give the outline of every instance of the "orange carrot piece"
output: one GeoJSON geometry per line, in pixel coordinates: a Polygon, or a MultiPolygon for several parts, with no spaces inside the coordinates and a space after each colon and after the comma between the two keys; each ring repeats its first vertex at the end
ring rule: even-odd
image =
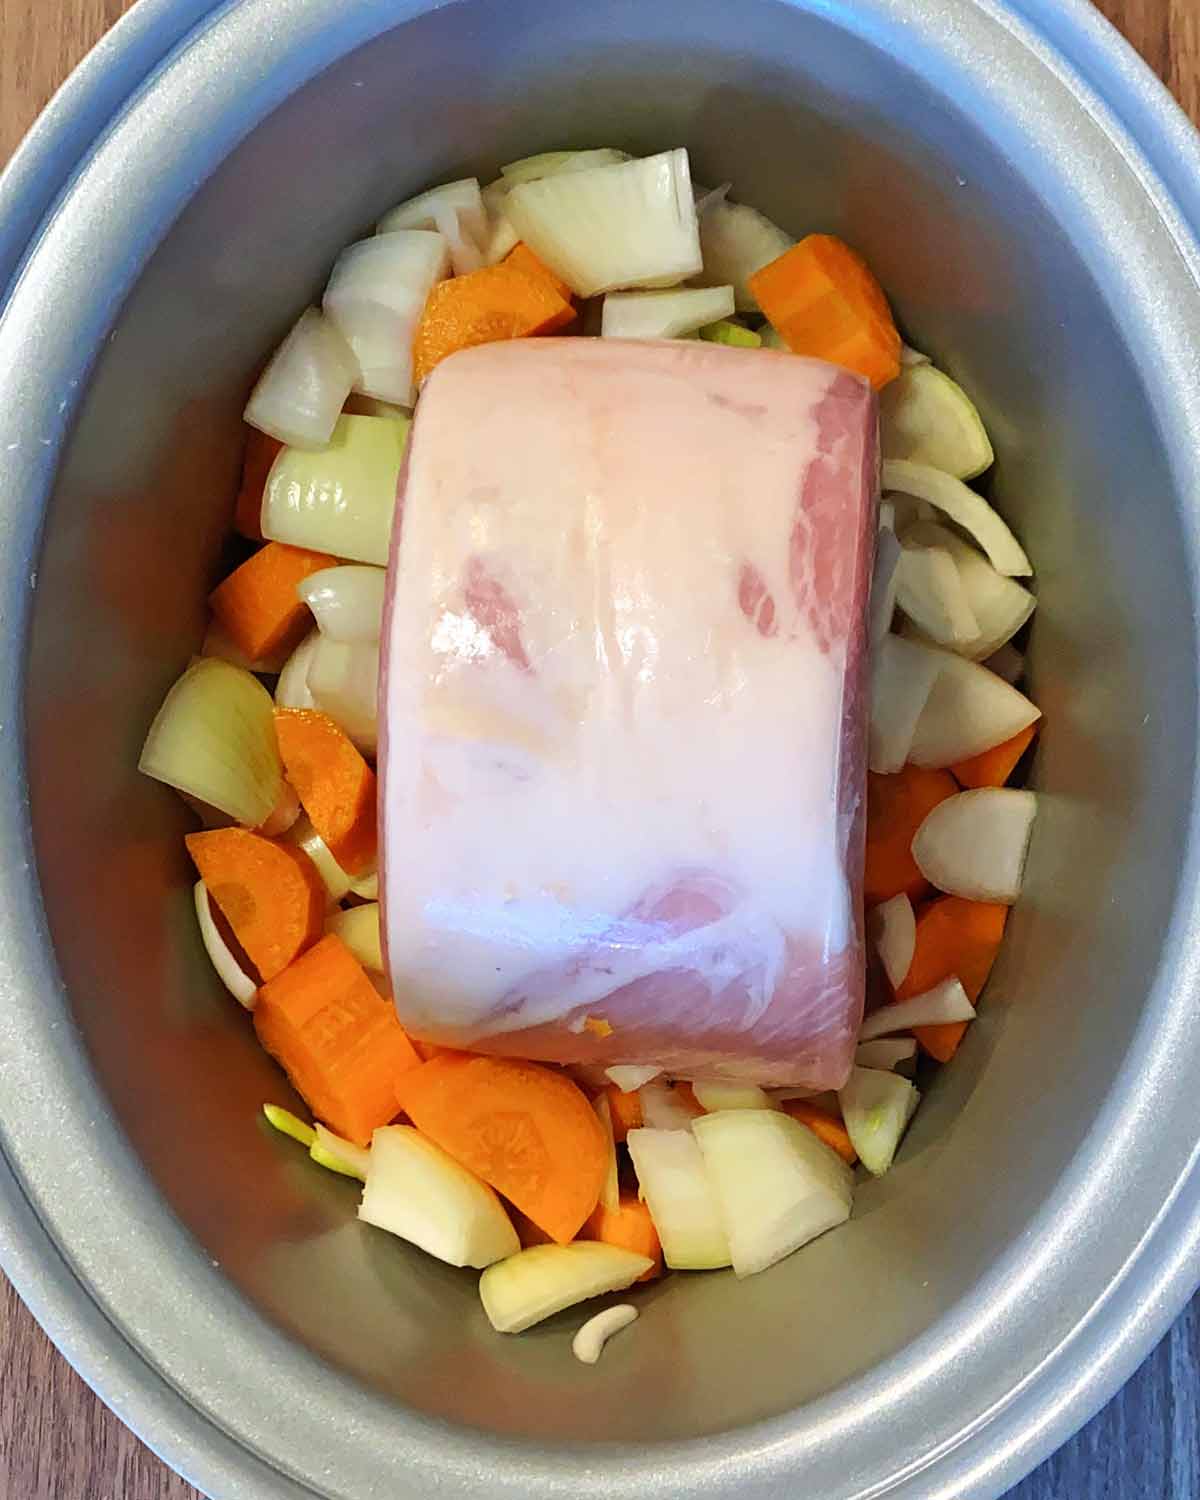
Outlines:
{"type": "Polygon", "coordinates": [[[1022,756],[1033,740],[1037,730],[1037,723],[1028,726],[1010,739],[971,758],[953,765],[949,768],[963,788],[998,788],[1006,785],[1022,756]]]}
{"type": "Polygon", "coordinates": [[[899,375],[901,341],[885,293],[861,256],[836,236],[812,234],[749,277],[749,287],[765,315],[792,352],[823,359],[866,376],[878,390],[899,375]]]}
{"type": "Polygon", "coordinates": [[[285,773],[315,830],[343,870],[355,876],[373,865],[377,854],[376,775],[351,740],[333,719],[316,709],[275,709],[276,734],[285,773]]]}
{"type": "Polygon", "coordinates": [[[297,585],[312,574],[335,564],[336,559],[329,555],[270,541],[227,577],[209,596],[212,610],[238,648],[253,662],[293,648],[303,635],[310,618],[306,605],[297,597],[297,585]]]}
{"type": "Polygon", "coordinates": [[[268,475],[275,459],[284,445],[278,440],[250,427],[245,445],[241,485],[235,502],[234,531],[253,541],[262,541],[261,520],[262,503],[268,475]]]}
{"type": "Polygon", "coordinates": [[[640,1096],[637,1091],[622,1092],[613,1085],[608,1085],[604,1091],[608,1099],[615,1141],[619,1143],[626,1140],[629,1130],[644,1126],[644,1115],[640,1096]]]}
{"type": "Polygon", "coordinates": [[[655,1264],[638,1278],[639,1282],[650,1281],[661,1275],[663,1267],[662,1249],[658,1234],[647,1206],[634,1194],[622,1193],[616,1210],[607,1208],[599,1202],[581,1232],[580,1238],[598,1241],[633,1251],[652,1260],[655,1264]]]}
{"type": "Polygon", "coordinates": [[[504,259],[504,263],[530,276],[548,283],[564,301],[570,302],[572,295],[570,286],[536,255],[525,242],[520,241],[504,259]]]}
{"type": "MultiPolygon", "coordinates": [[[[1003,937],[1008,911],[1005,905],[969,901],[959,897],[943,896],[928,903],[917,913],[915,954],[907,976],[895,993],[900,1001],[925,992],[951,976],[957,976],[972,1004],[977,1002],[991,971],[1003,937]]],[[[922,1047],[940,1062],[950,1061],[966,1031],[967,1022],[955,1022],[914,1028],[914,1034],[922,1047]]]]}
{"type": "Polygon", "coordinates": [[[414,378],[418,387],[441,360],[464,348],[490,342],[549,333],[574,320],[575,310],[546,279],[532,276],[512,265],[502,263],[434,284],[414,336],[414,378]]]}
{"type": "Polygon", "coordinates": [[[484,1056],[446,1055],[431,1059],[398,1080],[399,1105],[423,1133],[514,1204],[557,1242],[565,1245],[575,1237],[597,1203],[609,1165],[608,1140],[599,1119],[584,1093],[564,1074],[533,1062],[484,1056]]]}
{"type": "Polygon", "coordinates": [[[832,1148],[849,1166],[857,1161],[857,1154],[841,1119],[822,1109],[805,1099],[791,1099],[783,1103],[783,1110],[792,1118],[806,1126],[826,1144],[832,1148]]]}
{"type": "Polygon", "coordinates": [[[277,842],[243,828],[231,827],[186,835],[185,844],[212,899],[264,980],[273,979],[320,936],[324,925],[326,898],[324,885],[313,861],[295,845],[277,842]]]}
{"type": "Polygon", "coordinates": [[[360,964],[341,940],[330,934],[260,989],[253,1015],[260,1043],[279,1062],[314,1114],[336,1132],[361,1146],[369,1145],[374,1129],[388,1123],[398,1115],[397,1082],[408,1071],[423,1067],[389,1001],[380,995],[360,964]]]}
{"type": "Polygon", "coordinates": [[[958,785],[948,771],[923,769],[911,765],[892,775],[868,774],[866,855],[864,877],[864,894],[867,905],[873,905],[903,893],[915,899],[929,888],[912,855],[912,841],[924,818],[941,802],[958,791],[958,785]]]}

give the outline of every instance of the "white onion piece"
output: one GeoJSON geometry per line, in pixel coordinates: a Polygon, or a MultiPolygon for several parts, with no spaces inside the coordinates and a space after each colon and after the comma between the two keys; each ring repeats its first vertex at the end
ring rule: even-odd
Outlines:
{"type": "Polygon", "coordinates": [[[1007,642],[984,661],[983,665],[1010,685],[1014,686],[1024,677],[1025,667],[1025,659],[1021,652],[1007,642]]]}
{"type": "Polygon", "coordinates": [[[893,528],[898,536],[902,536],[915,524],[925,521],[936,521],[940,515],[936,508],[915,497],[893,492],[886,496],[885,502],[893,508],[893,528]]]}
{"type": "Polygon", "coordinates": [[[975,478],[994,463],[994,452],[978,410],[955,381],[928,362],[902,368],[900,375],[880,393],[880,432],[882,457],[926,464],[964,480],[975,478]]]}
{"type": "Polygon", "coordinates": [[[857,1047],[854,1060],[857,1067],[891,1071],[915,1058],[917,1051],[917,1042],[913,1037],[901,1038],[883,1038],[864,1043],[857,1047]]]}
{"type": "Polygon", "coordinates": [[[316,832],[307,816],[302,814],[288,832],[288,841],[302,849],[314,863],[326,887],[328,906],[335,909],[353,888],[350,877],[335,860],[328,847],[316,832]]]}
{"type": "Polygon", "coordinates": [[[732,288],[725,286],[716,288],[682,288],[660,291],[642,291],[609,293],[603,300],[601,336],[633,339],[654,339],[683,337],[709,324],[732,315],[734,308],[732,288]]]}
{"type": "Polygon", "coordinates": [[[724,200],[733,186],[732,182],[725,182],[714,188],[710,189],[702,186],[693,180],[693,193],[698,217],[702,216],[707,209],[724,200]]]}
{"type": "Polygon", "coordinates": [[[868,767],[879,775],[899,772],[909,758],[915,734],[934,686],[941,673],[943,655],[920,643],[887,633],[873,650],[871,665],[871,697],[868,736],[868,767]]]}
{"type": "Polygon", "coordinates": [[[559,174],[520,184],[507,196],[506,212],[514,228],[531,249],[580,296],[589,297],[619,288],[671,286],[699,272],[703,267],[686,150],[681,148],[639,160],[559,174]]]}
{"type": "Polygon", "coordinates": [[[876,648],[890,630],[895,612],[898,584],[897,569],[901,554],[901,545],[890,525],[885,523],[882,505],[873,571],[870,599],[870,640],[872,649],[876,648]]]}
{"type": "Polygon", "coordinates": [[[954,654],[920,646],[939,658],[940,668],[916,726],[907,759],[925,768],[945,768],[1005,742],[1040,717],[1040,711],[1027,697],[982,666],[954,654]]]}
{"type": "Polygon", "coordinates": [[[897,567],[896,584],[896,601],[901,610],[935,643],[954,648],[976,639],[979,634],[978,622],[970,606],[954,559],[946,549],[905,544],[897,567]]]}
{"type": "Polygon", "coordinates": [[[929,357],[903,342],[901,347],[900,362],[903,368],[928,365],[932,362],[929,357]]]}
{"type": "Polygon", "coordinates": [[[443,234],[417,229],[383,233],[347,247],[336,260],[323,297],[324,313],[342,332],[356,359],[355,390],[409,408],[414,404],[412,353],[413,337],[432,286],[447,274],[448,244],[443,234]]]}
{"type": "Polygon", "coordinates": [[[964,595],[977,625],[975,635],[952,648],[974,660],[990,657],[1026,623],[1036,607],[1036,597],[1016,580],[999,573],[975,547],[945,526],[931,521],[917,521],[905,528],[901,539],[905,547],[937,548],[948,552],[954,561],[964,595]]]}
{"type": "Polygon", "coordinates": [[[367,901],[379,901],[379,875],[377,870],[373,870],[355,877],[350,888],[353,894],[367,901]]]}
{"type": "Polygon", "coordinates": [[[957,977],[951,977],[931,989],[909,999],[881,1006],[865,1019],[859,1031],[859,1042],[863,1043],[902,1031],[909,1031],[915,1027],[974,1020],[976,1012],[957,977]]]}
{"type": "Polygon", "coordinates": [[[486,1314],[497,1333],[519,1333],[550,1316],[584,1300],[630,1286],[653,1267],[653,1261],[632,1251],[597,1241],[578,1240],[568,1245],[546,1244],[533,1246],[488,1267],[480,1278],[479,1291],[486,1314]]]}
{"type": "Polygon", "coordinates": [[[272,696],[252,674],[214,657],[196,659],[169,691],[149,729],[139,762],[140,771],[235,819],[246,828],[259,828],[280,804],[285,780],[275,736],[272,696]]]}
{"type": "Polygon", "coordinates": [[[281,708],[311,709],[316,707],[315,700],[308,688],[307,677],[313,654],[320,639],[320,632],[314,629],[295,649],[282,668],[275,688],[275,703],[281,708]]]}
{"type": "Polygon", "coordinates": [[[512,186],[550,176],[581,171],[596,167],[619,164],[631,160],[629,154],[615,148],[593,148],[581,150],[544,152],[501,166],[502,178],[512,186]]]}
{"type": "Polygon", "coordinates": [[[483,251],[490,232],[488,218],[477,178],[468,178],[448,183],[423,193],[399,205],[387,213],[376,228],[379,236],[401,231],[436,231],[444,238],[455,275],[469,274],[485,265],[483,251]]]}
{"type": "Polygon", "coordinates": [[[691,1082],[692,1091],[703,1110],[710,1113],[730,1109],[770,1109],[780,1107],[762,1088],[752,1084],[718,1081],[706,1081],[700,1080],[691,1082]]]}
{"type": "Polygon", "coordinates": [[[316,706],[336,721],[364,754],[374,755],[377,743],[377,701],[380,651],[377,644],[358,643],[348,644],[321,637],[311,657],[307,681],[316,706]]]}
{"type": "Polygon", "coordinates": [[[199,655],[203,657],[218,658],[238,667],[256,674],[274,675],[280,672],[286,660],[286,656],[279,654],[254,661],[248,658],[232,639],[221,622],[213,617],[209,622],[199,655]]]}
{"type": "Polygon", "coordinates": [[[902,984],[910,969],[915,951],[916,927],[914,911],[909,895],[902,893],[872,908],[868,916],[868,932],[892,987],[897,988],[902,984]]]}
{"type": "Polygon", "coordinates": [[[244,410],[244,419],[251,425],[286,444],[302,447],[319,447],[328,442],[335,423],[359,372],[354,354],[340,331],[314,307],[305,311],[270,360],[254,388],[244,410]]]}
{"type": "Polygon", "coordinates": [[[604,1070],[609,1081],[622,1093],[635,1092],[659,1075],[663,1070],[659,1067],[651,1065],[613,1065],[604,1070]]]}
{"type": "Polygon", "coordinates": [[[758,304],[748,285],[750,276],[788,251],[795,243],[793,238],[757,210],[745,204],[733,204],[711,193],[697,208],[703,268],[693,279],[696,284],[707,286],[730,284],[733,290],[737,311],[758,311],[758,304]]]}
{"type": "Polygon", "coordinates": [[[377,903],[369,903],[334,912],[327,918],[325,932],[338,936],[367,972],[383,973],[385,969],[382,953],[379,907],[377,903]]]}
{"type": "Polygon", "coordinates": [[[236,1000],[248,1011],[254,1008],[258,986],[240,966],[225,942],[212,915],[207,888],[203,880],[198,880],[194,888],[194,901],[201,937],[207,953],[219,978],[236,1000]]]}
{"type": "Polygon", "coordinates": [[[645,1123],[648,1128],[658,1131],[689,1131],[697,1114],[691,1107],[682,1101],[677,1091],[665,1082],[652,1081],[640,1087],[639,1094],[645,1123]]]}
{"type": "Polygon", "coordinates": [[[691,1131],[638,1128],[628,1131],[627,1144],[644,1198],[661,1241],[665,1263],[673,1269],[714,1269],[730,1265],[730,1248],[716,1196],[698,1143],[691,1131]]]}
{"type": "Polygon", "coordinates": [[[890,1169],[899,1143],[921,1097],[912,1084],[894,1073],[855,1066],[839,1097],[843,1122],[862,1163],[875,1176],[883,1175],[890,1169]]]}
{"type": "Polygon", "coordinates": [[[926,465],[889,459],[882,466],[883,489],[914,496],[934,506],[971,535],[987,555],[995,568],[1006,576],[1031,576],[1033,569],[1026,554],[1003,519],[981,496],[954,477],[926,465]]]}
{"type": "Polygon", "coordinates": [[[619,1187],[618,1166],[610,1102],[606,1094],[602,1093],[594,1100],[594,1109],[601,1123],[606,1142],[607,1166],[598,1201],[609,1211],[616,1211],[619,1206],[619,1187]]]}
{"type": "Polygon", "coordinates": [[[911,852],[924,877],[942,891],[971,900],[1013,904],[1019,895],[1037,804],[1034,792],[1011,788],[981,788],[962,792],[946,799],[928,814],[914,838],[911,852]]]}
{"type": "Polygon", "coordinates": [[[486,265],[495,265],[509,254],[519,241],[519,237],[507,216],[505,209],[507,197],[514,184],[504,179],[499,179],[481,189],[481,196],[488,218],[487,232],[483,247],[483,258],[486,265]]]}
{"type": "Polygon", "coordinates": [[[386,569],[365,565],[344,565],[312,573],[298,585],[298,594],[311,610],[322,634],[334,640],[348,642],[374,642],[380,639],[386,580],[386,569]]]}

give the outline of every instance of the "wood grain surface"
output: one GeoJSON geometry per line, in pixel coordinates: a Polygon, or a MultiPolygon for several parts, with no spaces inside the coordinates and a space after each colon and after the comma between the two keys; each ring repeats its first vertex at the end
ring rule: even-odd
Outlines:
{"type": "MultiPolygon", "coordinates": [[[[199,1492],[167,1470],[100,1403],[48,1343],[8,1285],[0,1280],[0,1496],[5,1500],[201,1500],[199,1492]]],[[[1200,1298],[1108,1408],[1009,1496],[1014,1500],[1200,1500],[1200,1298]]],[[[0,0],[0,162],[6,160],[29,124],[76,61],[129,6],[132,0],[0,0]]],[[[1100,9],[1121,28],[1200,124],[1200,0],[1102,0],[1100,9]]]]}

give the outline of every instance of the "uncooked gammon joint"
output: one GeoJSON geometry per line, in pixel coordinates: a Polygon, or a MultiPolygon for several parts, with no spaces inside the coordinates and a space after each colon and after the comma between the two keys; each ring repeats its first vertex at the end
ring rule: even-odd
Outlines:
{"type": "Polygon", "coordinates": [[[793,355],[688,342],[534,339],[472,348],[445,361],[428,381],[415,419],[390,568],[380,705],[385,951],[400,1017],[419,1036],[476,1050],[567,1063],[652,1064],[684,1076],[833,1088],[848,1076],[862,1007],[860,896],[866,711],[866,610],[876,523],[876,404],[865,380],[793,355]]]}

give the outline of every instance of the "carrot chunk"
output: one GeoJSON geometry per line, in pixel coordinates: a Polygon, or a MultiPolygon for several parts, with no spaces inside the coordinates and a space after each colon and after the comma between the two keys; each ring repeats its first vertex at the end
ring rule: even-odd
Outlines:
{"type": "Polygon", "coordinates": [[[440,361],[461,349],[490,342],[550,333],[575,319],[574,307],[546,280],[509,264],[503,263],[437,283],[431,290],[414,338],[414,379],[419,386],[440,361]]]}
{"type": "Polygon", "coordinates": [[[950,767],[951,772],[964,788],[997,788],[1006,785],[1022,756],[1035,737],[1038,725],[1034,722],[1003,743],[950,767]]]}
{"type": "Polygon", "coordinates": [[[569,285],[541,260],[525,242],[519,241],[503,262],[525,274],[549,284],[564,301],[570,302],[572,295],[569,285]]]}
{"type": "Polygon", "coordinates": [[[253,541],[262,541],[261,520],[262,503],[268,475],[275,459],[284,445],[278,440],[250,427],[245,445],[241,483],[235,503],[234,528],[237,533],[253,541]]]}
{"type": "Polygon", "coordinates": [[[588,1219],[579,1238],[599,1241],[632,1251],[654,1261],[654,1265],[639,1278],[639,1282],[651,1281],[662,1274],[663,1262],[661,1243],[648,1208],[636,1195],[622,1193],[617,1209],[608,1209],[600,1202],[588,1219]]]}
{"type": "Polygon", "coordinates": [[[359,874],[375,863],[377,847],[376,775],[351,740],[334,720],[320,711],[308,709],[275,709],[275,725],[280,754],[288,780],[314,828],[338,864],[350,875],[359,874]]]}
{"type": "Polygon", "coordinates": [[[644,1115],[640,1095],[637,1091],[623,1092],[614,1085],[608,1085],[605,1091],[609,1103],[614,1139],[618,1143],[626,1141],[629,1130],[642,1127],[644,1123],[644,1115]]]}
{"type": "Polygon", "coordinates": [[[422,1066],[390,1002],[378,993],[367,974],[339,938],[330,934],[261,988],[254,1011],[255,1028],[262,1046],[278,1061],[315,1116],[339,1134],[361,1146],[369,1145],[373,1130],[391,1121],[399,1112],[396,1084],[405,1072],[422,1066]]]}
{"type": "Polygon", "coordinates": [[[210,595],[210,606],[234,643],[253,662],[287,651],[298,644],[310,619],[309,611],[297,594],[297,585],[312,574],[335,564],[336,559],[329,555],[270,541],[227,577],[210,595]]]}
{"type": "Polygon", "coordinates": [[[901,342],[885,293],[861,256],[836,236],[812,234],[749,277],[749,287],[765,315],[792,352],[823,359],[866,376],[877,390],[899,375],[901,342]]]}
{"type": "Polygon", "coordinates": [[[532,1062],[484,1056],[441,1055],[404,1074],[398,1084],[400,1106],[419,1130],[514,1204],[557,1243],[566,1244],[575,1237],[597,1203],[609,1165],[609,1146],[601,1123],[584,1093],[564,1074],[532,1062]]]}
{"type": "Polygon", "coordinates": [[[323,929],[326,904],[325,888],[315,865],[301,849],[241,828],[231,827],[186,835],[185,844],[213,901],[228,923],[241,946],[265,981],[274,978],[319,937],[323,929]]]}
{"type": "Polygon", "coordinates": [[[900,772],[890,775],[868,774],[866,857],[864,877],[864,893],[867,904],[872,905],[904,893],[914,898],[926,893],[928,886],[912,855],[912,841],[922,822],[935,806],[958,791],[958,785],[948,771],[905,766],[900,772]]]}
{"type": "MultiPolygon", "coordinates": [[[[977,1002],[993,967],[1003,936],[1009,908],[1001,904],[976,902],[953,896],[943,896],[928,903],[917,913],[915,953],[908,973],[895,994],[898,1001],[921,994],[955,975],[973,1004],[977,1002]]],[[[914,1034],[922,1047],[937,1060],[945,1063],[954,1055],[966,1030],[966,1021],[914,1028],[914,1034]]]]}
{"type": "Polygon", "coordinates": [[[852,1165],[857,1161],[857,1154],[842,1120],[804,1099],[786,1100],[782,1108],[789,1116],[807,1127],[838,1154],[847,1164],[852,1165]]]}

